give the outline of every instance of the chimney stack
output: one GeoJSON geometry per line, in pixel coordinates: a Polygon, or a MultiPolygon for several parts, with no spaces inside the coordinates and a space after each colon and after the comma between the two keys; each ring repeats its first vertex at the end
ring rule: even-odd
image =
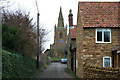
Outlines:
{"type": "Polygon", "coordinates": [[[69,17],[69,27],[72,26],[73,26],[73,17],[72,10],[70,9],[68,17],[69,17]]]}

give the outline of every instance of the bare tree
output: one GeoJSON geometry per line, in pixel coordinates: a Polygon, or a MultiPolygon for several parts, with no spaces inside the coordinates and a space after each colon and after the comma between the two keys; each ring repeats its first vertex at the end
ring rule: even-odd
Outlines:
{"type": "Polygon", "coordinates": [[[22,52],[23,53],[27,54],[28,55],[32,55],[36,54],[36,37],[37,39],[36,33],[35,26],[32,22],[33,19],[30,19],[29,14],[28,12],[28,14],[24,14],[20,11],[16,11],[16,13],[12,13],[6,12],[3,13],[3,20],[4,24],[8,25],[10,27],[14,27],[18,28],[22,31],[21,38],[25,38],[26,40],[26,44],[22,45],[25,47],[20,46],[15,48],[18,48],[16,49],[22,52]]]}
{"type": "Polygon", "coordinates": [[[11,2],[10,0],[0,0],[0,9],[3,10],[13,5],[15,2],[11,2]]]}
{"type": "Polygon", "coordinates": [[[40,29],[40,44],[41,50],[40,48],[41,52],[42,53],[45,49],[46,45],[45,44],[49,41],[51,36],[48,36],[52,30],[43,29],[45,28],[41,26],[40,29]]]}

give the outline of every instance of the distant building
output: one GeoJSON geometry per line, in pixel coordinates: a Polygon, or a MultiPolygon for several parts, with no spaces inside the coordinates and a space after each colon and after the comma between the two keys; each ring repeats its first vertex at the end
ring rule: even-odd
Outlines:
{"type": "Polygon", "coordinates": [[[55,24],[54,31],[54,42],[52,46],[51,44],[51,47],[52,53],[54,57],[64,57],[65,56],[64,51],[65,47],[66,49],[67,39],[67,26],[64,26],[64,19],[62,13],[62,9],[60,6],[60,10],[58,20],[58,25],[56,26],[55,24]]]}

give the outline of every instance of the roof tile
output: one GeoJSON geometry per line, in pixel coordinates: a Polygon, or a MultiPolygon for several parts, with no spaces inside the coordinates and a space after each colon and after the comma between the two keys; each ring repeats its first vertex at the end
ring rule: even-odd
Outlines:
{"type": "Polygon", "coordinates": [[[120,12],[120,3],[116,2],[79,2],[79,9],[81,12],[83,24],[83,27],[120,27],[118,24],[120,24],[120,19],[118,21],[118,18],[120,18],[120,14],[118,16],[118,12],[120,12]]]}

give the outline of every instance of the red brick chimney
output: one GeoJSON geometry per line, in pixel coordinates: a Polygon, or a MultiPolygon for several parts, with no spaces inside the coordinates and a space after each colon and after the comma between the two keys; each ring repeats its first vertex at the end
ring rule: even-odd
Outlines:
{"type": "Polygon", "coordinates": [[[68,17],[69,17],[69,27],[72,26],[73,26],[73,17],[72,10],[70,9],[68,17]]]}

